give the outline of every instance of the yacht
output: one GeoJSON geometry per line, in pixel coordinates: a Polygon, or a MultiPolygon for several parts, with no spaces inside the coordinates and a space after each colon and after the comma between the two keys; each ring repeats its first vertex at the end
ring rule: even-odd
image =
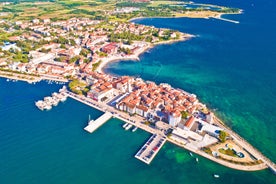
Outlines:
{"type": "Polygon", "coordinates": [[[138,128],[136,125],[132,130],[132,132],[135,132],[138,128]]]}

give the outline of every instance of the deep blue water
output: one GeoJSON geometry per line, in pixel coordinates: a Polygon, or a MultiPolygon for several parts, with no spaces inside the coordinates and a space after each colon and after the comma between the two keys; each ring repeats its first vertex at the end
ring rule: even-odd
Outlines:
{"type": "MultiPolygon", "coordinates": [[[[83,129],[90,113],[92,118],[96,118],[103,113],[70,99],[49,111],[40,111],[35,107],[34,102],[58,90],[61,86],[43,82],[33,85],[22,82],[12,83],[0,78],[0,184],[24,184],[51,183],[56,184],[117,183],[152,183],[156,184],[181,183],[215,183],[234,184],[241,183],[272,184],[276,183],[275,176],[268,170],[253,172],[236,171],[217,164],[201,157],[198,164],[186,151],[167,142],[149,167],[133,157],[136,153],[150,135],[140,130],[134,133],[122,129],[122,122],[113,118],[93,134],[86,133],[83,129]],[[221,177],[217,179],[212,178],[213,173],[218,173],[221,177]]],[[[142,55],[140,62],[125,61],[110,64],[105,70],[118,75],[133,75],[158,82],[167,82],[175,86],[197,94],[200,100],[206,103],[209,107],[217,109],[216,113],[231,127],[274,161],[276,157],[275,150],[275,105],[276,100],[275,71],[276,67],[275,26],[272,22],[276,18],[273,8],[274,2],[250,1],[243,2],[226,0],[208,2],[244,8],[245,13],[241,15],[226,16],[241,21],[240,25],[216,20],[194,19],[150,19],[136,21],[140,23],[171,28],[197,35],[197,37],[186,42],[182,42],[170,45],[161,45],[142,55]]]]}

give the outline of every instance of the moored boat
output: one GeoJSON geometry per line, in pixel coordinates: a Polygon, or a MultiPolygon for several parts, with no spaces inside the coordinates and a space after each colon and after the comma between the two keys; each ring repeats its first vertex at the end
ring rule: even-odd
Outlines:
{"type": "Polygon", "coordinates": [[[138,128],[136,125],[132,130],[132,132],[135,132],[138,128]]]}
{"type": "Polygon", "coordinates": [[[217,174],[214,174],[213,176],[214,178],[218,178],[221,177],[217,174]]]}

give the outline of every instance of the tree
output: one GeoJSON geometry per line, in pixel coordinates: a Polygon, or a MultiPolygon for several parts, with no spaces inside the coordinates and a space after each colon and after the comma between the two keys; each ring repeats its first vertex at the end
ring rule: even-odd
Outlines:
{"type": "Polygon", "coordinates": [[[221,130],[219,134],[219,138],[221,142],[225,142],[226,138],[228,134],[224,131],[221,130]]]}
{"type": "Polygon", "coordinates": [[[181,115],[183,119],[186,119],[189,115],[190,114],[186,111],[181,111],[181,115]]]}
{"type": "Polygon", "coordinates": [[[69,60],[69,63],[74,63],[81,58],[79,56],[75,56],[73,57],[69,60]]]}
{"type": "Polygon", "coordinates": [[[91,52],[87,49],[83,48],[80,53],[80,55],[85,56],[83,57],[87,57],[87,55],[91,52]]]}

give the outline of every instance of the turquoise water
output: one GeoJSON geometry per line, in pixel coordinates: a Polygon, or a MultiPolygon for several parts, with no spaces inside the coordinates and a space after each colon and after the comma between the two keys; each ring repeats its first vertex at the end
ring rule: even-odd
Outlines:
{"type": "Polygon", "coordinates": [[[272,1],[263,4],[258,1],[253,4],[246,2],[236,6],[244,9],[244,14],[238,15],[225,16],[225,17],[241,21],[240,25],[213,19],[190,19],[186,18],[168,19],[141,19],[134,22],[153,26],[170,28],[197,35],[191,40],[170,45],[160,45],[141,56],[141,62],[126,61],[111,63],[105,68],[105,71],[117,75],[127,75],[138,76],[148,80],[171,83],[174,87],[178,87],[197,94],[199,99],[215,110],[218,115],[232,128],[260,150],[271,159],[276,161],[276,139],[275,135],[276,127],[276,115],[274,106],[276,102],[276,77],[275,73],[276,69],[276,51],[275,47],[276,39],[275,35],[276,29],[275,24],[270,24],[276,17],[272,10],[269,9],[272,1]],[[263,16],[259,17],[261,11],[263,16]]]}
{"type": "Polygon", "coordinates": [[[274,176],[267,170],[256,172],[245,172],[229,169],[200,157],[198,163],[190,156],[188,152],[180,148],[169,143],[166,143],[152,163],[147,165],[134,158],[134,155],[151,135],[141,130],[137,130],[136,132],[126,131],[122,128],[123,122],[113,118],[91,135],[87,133],[82,129],[86,125],[89,113],[93,119],[99,117],[102,113],[74,100],[70,99],[49,111],[40,111],[34,106],[34,101],[42,98],[50,94],[61,87],[57,85],[49,85],[44,82],[33,85],[21,82],[8,82],[4,79],[0,79],[0,127],[0,184],[28,184],[45,183],[60,184],[64,183],[69,184],[85,184],[89,183],[98,184],[111,182],[114,183],[135,183],[139,184],[144,183],[164,184],[173,183],[247,183],[274,183],[274,176]],[[215,173],[220,174],[220,178],[216,179],[211,176],[215,173]]]}
{"type": "MultiPolygon", "coordinates": [[[[33,85],[22,82],[12,83],[0,78],[0,183],[7,184],[63,184],[85,184],[118,183],[122,184],[135,183],[139,184],[144,183],[162,184],[179,183],[215,183],[234,184],[241,183],[272,184],[276,183],[276,177],[268,170],[256,172],[243,172],[230,169],[199,157],[199,164],[190,156],[188,152],[169,143],[165,144],[154,160],[149,166],[134,158],[135,154],[148,138],[150,134],[140,130],[134,133],[121,129],[123,122],[113,118],[91,135],[82,130],[87,123],[88,115],[95,119],[103,113],[70,99],[49,111],[42,112],[35,107],[34,102],[58,90],[61,86],[44,82],[33,85]],[[212,178],[214,173],[221,175],[218,179],[212,178]]],[[[245,15],[227,16],[242,22],[239,24],[233,24],[216,20],[192,19],[153,19],[141,20],[137,22],[164,27],[168,27],[198,35],[199,36],[191,40],[170,45],[161,45],[142,55],[140,63],[131,61],[112,63],[105,69],[109,72],[119,75],[132,75],[159,82],[167,82],[175,86],[197,94],[200,100],[204,102],[210,107],[216,109],[216,113],[226,121],[231,127],[274,161],[276,157],[275,118],[276,88],[275,84],[276,54],[275,46],[276,40],[274,34],[276,25],[270,23],[275,17],[272,11],[264,11],[273,8],[272,1],[268,1],[265,5],[254,1],[254,7],[251,3],[226,0],[220,0],[217,4],[225,5],[230,4],[236,7],[242,6],[245,10],[245,15]],[[258,17],[257,11],[262,11],[267,18],[258,17]]]]}

